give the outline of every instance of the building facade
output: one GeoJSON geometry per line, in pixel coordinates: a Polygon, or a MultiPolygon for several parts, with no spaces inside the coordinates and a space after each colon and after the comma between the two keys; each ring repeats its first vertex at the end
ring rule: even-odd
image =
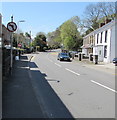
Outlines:
{"type": "Polygon", "coordinates": [[[11,31],[10,33],[4,25],[2,25],[2,45],[3,47],[10,46],[11,40],[11,31]]]}
{"type": "Polygon", "coordinates": [[[93,49],[95,42],[94,36],[94,32],[91,32],[91,33],[84,37],[83,40],[82,53],[86,55],[84,56],[87,56],[88,57],[90,53],[93,53],[93,49]]]}
{"type": "Polygon", "coordinates": [[[82,51],[86,56],[89,56],[90,53],[93,53],[93,55],[98,55],[98,61],[101,62],[107,63],[112,62],[113,58],[117,57],[115,50],[115,46],[117,45],[117,42],[115,42],[115,33],[116,29],[115,29],[117,26],[117,21],[114,20],[110,22],[97,29],[89,34],[83,38],[83,42],[82,51]]]}
{"type": "Polygon", "coordinates": [[[117,23],[116,24],[115,20],[112,21],[105,25],[94,31],[95,37],[95,46],[93,48],[93,55],[98,55],[98,61],[101,62],[107,63],[112,62],[113,58],[117,57],[116,55],[115,57],[115,27],[117,23]]]}

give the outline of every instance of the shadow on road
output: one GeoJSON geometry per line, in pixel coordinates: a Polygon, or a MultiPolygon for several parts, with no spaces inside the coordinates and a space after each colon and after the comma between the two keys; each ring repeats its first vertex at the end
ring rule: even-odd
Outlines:
{"type": "Polygon", "coordinates": [[[23,55],[19,61],[15,61],[13,67],[12,77],[10,74],[9,77],[5,80],[3,81],[2,86],[3,84],[2,97],[2,115],[3,119],[10,118],[34,118],[74,118],[64,104],[51,87],[48,82],[46,78],[45,80],[46,74],[41,73],[39,70],[35,69],[36,67],[37,69],[37,65],[35,63],[31,62],[29,62],[27,57],[23,55]],[[27,67],[34,68],[33,70],[31,70],[27,67]]]}
{"type": "MultiPolygon", "coordinates": [[[[73,118],[73,117],[67,108],[55,92],[52,88],[48,82],[49,81],[44,77],[48,76],[44,73],[40,73],[42,72],[38,70],[30,70],[29,73],[31,78],[31,82],[35,92],[37,98],[41,105],[41,107],[45,112],[49,118],[73,118]]],[[[34,66],[36,67],[37,66],[34,62],[32,63],[31,61],[31,65],[29,62],[29,66],[31,67],[34,66]]],[[[57,82],[58,85],[60,81],[56,80],[49,80],[50,81],[57,82]]]]}

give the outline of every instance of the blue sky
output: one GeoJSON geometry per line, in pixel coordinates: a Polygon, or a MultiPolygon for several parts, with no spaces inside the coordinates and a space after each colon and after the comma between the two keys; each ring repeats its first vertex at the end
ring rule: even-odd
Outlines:
{"type": "Polygon", "coordinates": [[[14,17],[14,22],[18,23],[18,21],[23,20],[25,20],[25,22],[21,23],[19,23],[19,27],[23,32],[27,32],[31,31],[34,37],[38,32],[44,32],[46,33],[54,31],[58,27],[64,22],[74,16],[79,16],[82,20],[83,16],[83,13],[87,5],[92,4],[89,2],[3,2],[2,5],[2,11],[1,11],[3,18],[3,24],[6,25],[7,25],[8,22],[10,22],[10,18],[12,14],[14,17]]]}

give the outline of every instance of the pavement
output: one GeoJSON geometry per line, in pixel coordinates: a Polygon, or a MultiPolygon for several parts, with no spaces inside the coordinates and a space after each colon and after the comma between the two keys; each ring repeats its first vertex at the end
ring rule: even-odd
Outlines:
{"type": "Polygon", "coordinates": [[[16,119],[17,120],[17,118],[43,118],[45,117],[45,114],[43,113],[39,103],[35,95],[31,82],[29,75],[28,59],[27,56],[21,56],[21,59],[17,61],[15,61],[13,67],[12,71],[12,75],[9,75],[8,78],[3,81],[3,86],[2,84],[3,91],[2,89],[3,97],[2,95],[3,100],[2,105],[2,117],[3,119],[10,118],[16,118],[16,119]]]}
{"type": "Polygon", "coordinates": [[[12,75],[9,75],[8,78],[3,81],[3,91],[2,89],[3,94],[2,99],[3,97],[2,108],[2,116],[3,120],[9,119],[9,118],[13,119],[24,118],[40,119],[55,118],[72,118],[72,116],[67,109],[60,99],[56,94],[47,81],[44,74],[40,72],[38,68],[34,62],[31,62],[32,56],[34,55],[30,54],[26,54],[22,56],[21,56],[20,60],[15,61],[13,67],[12,71],[12,75]]]}
{"type": "Polygon", "coordinates": [[[117,67],[117,66],[116,66],[112,63],[111,63],[98,62],[98,64],[95,64],[87,59],[83,59],[82,61],[78,61],[77,57],[76,59],[75,57],[74,61],[77,62],[81,63],[83,66],[93,69],[100,71],[107,72],[112,74],[117,75],[116,71],[117,67]]]}

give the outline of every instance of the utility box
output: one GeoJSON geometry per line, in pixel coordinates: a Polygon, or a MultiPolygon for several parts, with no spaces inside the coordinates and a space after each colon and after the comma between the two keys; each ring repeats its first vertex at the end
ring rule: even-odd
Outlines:
{"type": "Polygon", "coordinates": [[[81,54],[81,60],[84,59],[84,55],[86,54],[82,53],[81,54]]]}
{"type": "Polygon", "coordinates": [[[94,59],[94,63],[97,64],[98,64],[98,55],[94,55],[93,57],[94,59]]]}
{"type": "Polygon", "coordinates": [[[93,54],[91,52],[89,55],[89,61],[93,61],[93,54]]]}

